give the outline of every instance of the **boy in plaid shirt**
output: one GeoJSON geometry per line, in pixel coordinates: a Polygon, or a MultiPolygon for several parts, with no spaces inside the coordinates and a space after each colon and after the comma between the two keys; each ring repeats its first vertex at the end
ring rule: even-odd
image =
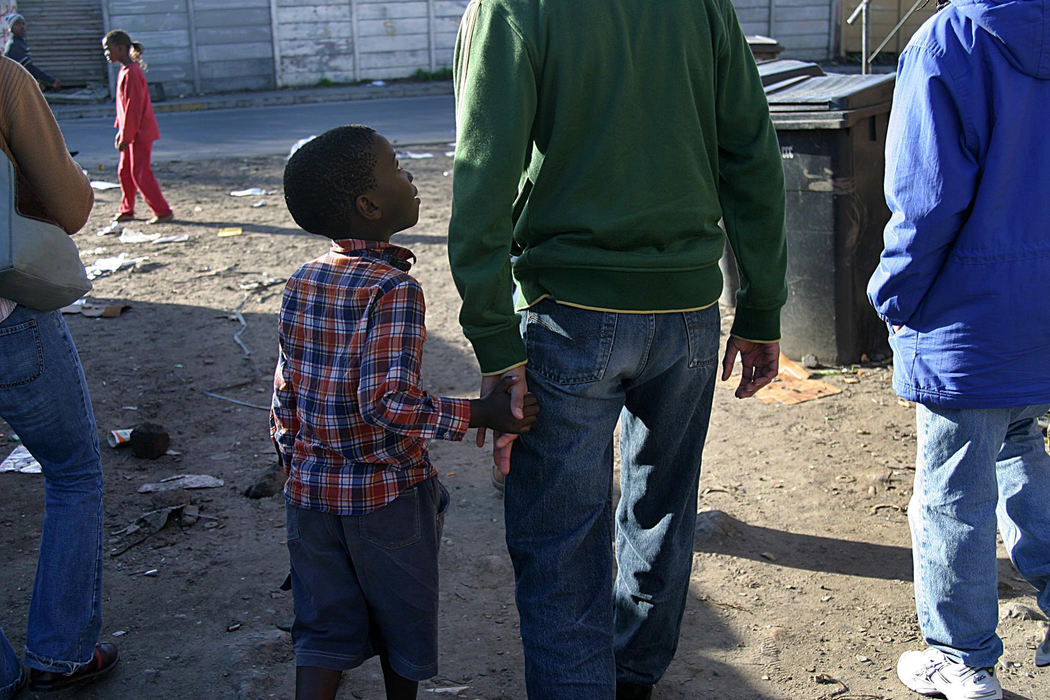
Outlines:
{"type": "Polygon", "coordinates": [[[488,427],[504,433],[527,432],[539,409],[531,396],[520,416],[511,414],[508,381],[481,399],[437,398],[420,389],[421,349],[425,336],[423,295],[419,283],[407,273],[414,257],[409,250],[389,243],[390,236],[417,223],[420,204],[411,174],[400,167],[391,144],[369,127],[353,125],[334,128],[304,145],[289,159],[284,174],[285,199],[292,217],[305,230],[333,240],[328,253],[302,266],[287,283],[279,319],[279,351],[271,413],[271,434],[286,473],[287,527],[295,617],[292,633],[296,656],[296,698],[334,698],[343,671],[379,654],[388,698],[416,698],[418,682],[437,673],[437,554],[448,496],[427,456],[427,439],[461,440],[469,427],[488,427]]]}

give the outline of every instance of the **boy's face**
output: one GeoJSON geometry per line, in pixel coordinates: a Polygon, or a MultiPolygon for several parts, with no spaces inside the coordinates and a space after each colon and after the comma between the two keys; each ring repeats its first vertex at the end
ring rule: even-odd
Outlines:
{"type": "Polygon", "coordinates": [[[391,234],[413,227],[418,222],[420,202],[417,189],[413,184],[413,177],[410,172],[400,167],[394,149],[384,137],[376,134],[374,147],[376,158],[374,174],[376,186],[368,195],[380,208],[385,229],[391,234]]]}
{"type": "Polygon", "coordinates": [[[15,21],[10,27],[10,31],[13,35],[24,38],[26,35],[26,26],[24,21],[20,19],[15,21]]]}

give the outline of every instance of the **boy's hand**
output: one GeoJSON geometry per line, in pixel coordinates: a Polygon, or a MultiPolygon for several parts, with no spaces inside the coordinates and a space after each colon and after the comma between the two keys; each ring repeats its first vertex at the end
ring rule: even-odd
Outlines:
{"type": "Polygon", "coordinates": [[[529,430],[539,411],[538,403],[534,395],[526,393],[523,397],[521,406],[518,411],[514,411],[511,387],[519,380],[514,377],[504,376],[483,398],[471,400],[471,427],[491,427],[496,434],[507,433],[520,434],[529,430]],[[516,416],[515,413],[520,413],[521,417],[516,416]]]}
{"type": "Polygon", "coordinates": [[[510,449],[518,434],[529,430],[539,411],[538,403],[533,395],[527,393],[527,385],[524,375],[524,367],[518,367],[501,376],[482,376],[481,399],[471,401],[472,409],[471,427],[478,427],[476,444],[483,448],[486,438],[486,427],[493,427],[493,461],[505,475],[510,472],[510,449]]]}

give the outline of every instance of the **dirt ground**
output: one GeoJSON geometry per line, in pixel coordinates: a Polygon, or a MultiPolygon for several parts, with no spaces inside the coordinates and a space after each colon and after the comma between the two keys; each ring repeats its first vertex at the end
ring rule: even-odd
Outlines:
{"type": "MultiPolygon", "coordinates": [[[[291,698],[294,684],[290,594],[278,590],[287,572],[282,495],[246,498],[246,489],[272,494],[280,484],[263,478],[275,462],[267,431],[267,411],[276,348],[275,321],[283,281],[298,265],[326,250],[326,241],[299,231],[285,210],[280,190],[283,157],[159,164],[156,171],[178,219],[170,225],[130,224],[132,231],[189,236],[183,243],[122,243],[114,236],[95,236],[117,211],[120,190],[99,191],[91,220],[77,239],[86,263],[123,253],[141,262],[96,280],[91,302],[131,306],[116,318],[66,317],[81,351],[103,444],[106,540],[103,639],[119,643],[123,661],[114,676],[75,695],[86,698],[291,698]],[[104,444],[107,433],[148,421],[168,429],[174,454],[147,461],[104,444]],[[213,475],[224,482],[217,488],[139,494],[140,486],[183,473],[213,475]],[[173,508],[162,530],[163,517],[139,521],[146,512],[173,508]],[[233,198],[229,192],[255,186],[267,194],[233,198]],[[219,236],[228,227],[240,227],[241,235],[219,236]]],[[[913,411],[892,395],[888,367],[849,368],[822,378],[842,393],[794,406],[733,399],[730,383],[719,387],[704,462],[693,576],[677,655],[654,698],[787,699],[911,698],[894,676],[899,654],[920,645],[913,606],[907,508],[913,473],[913,411]]],[[[526,698],[511,567],[503,542],[502,501],[489,483],[488,453],[463,443],[433,443],[432,456],[453,497],[441,553],[441,674],[424,685],[420,697],[526,698]]],[[[456,321],[459,301],[450,278],[445,248],[451,184],[448,144],[411,148],[435,157],[410,161],[424,203],[420,224],[394,240],[413,249],[428,301],[425,387],[434,394],[473,396],[478,386],[477,366],[456,321]]],[[[22,646],[42,513],[42,477],[0,473],[0,549],[3,553],[0,621],[17,649],[22,646]]],[[[1010,699],[1050,698],[1050,670],[1036,670],[1032,655],[1047,626],[1028,588],[1001,553],[1001,624],[1006,651],[998,671],[1010,699]]],[[[382,698],[379,665],[374,661],[344,675],[341,698],[382,698]]],[[[16,446],[1,423],[0,459],[16,446]]],[[[115,182],[115,172],[92,172],[91,176],[115,182]]]]}

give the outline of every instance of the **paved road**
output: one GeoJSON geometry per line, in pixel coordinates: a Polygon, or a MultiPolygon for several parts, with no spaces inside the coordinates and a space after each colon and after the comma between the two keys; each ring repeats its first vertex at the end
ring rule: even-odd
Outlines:
{"type": "MultiPolygon", "coordinates": [[[[162,137],[154,145],[153,160],[158,161],[287,154],[296,141],[345,123],[366,123],[398,144],[445,143],[453,141],[455,136],[453,99],[451,95],[434,96],[220,110],[157,114],[162,137]]],[[[71,119],[59,121],[70,150],[79,151],[78,162],[90,172],[100,163],[115,168],[118,153],[113,148],[114,130],[110,119],[71,119]]]]}

